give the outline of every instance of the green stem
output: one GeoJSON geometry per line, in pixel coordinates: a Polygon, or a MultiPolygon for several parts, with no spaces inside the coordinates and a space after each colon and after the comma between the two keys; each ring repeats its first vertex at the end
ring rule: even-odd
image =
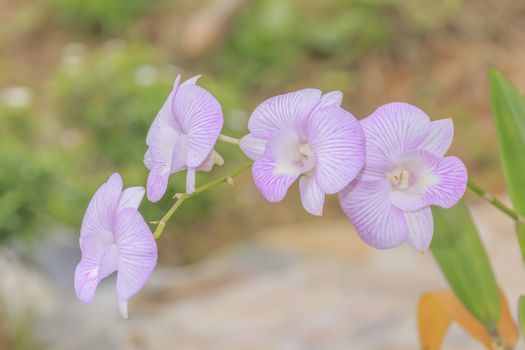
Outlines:
{"type": "Polygon", "coordinates": [[[240,143],[240,139],[235,138],[222,134],[220,134],[218,140],[223,142],[232,144],[237,145],[241,144],[240,143]]]}
{"type": "Polygon", "coordinates": [[[469,179],[467,185],[472,191],[480,196],[502,212],[514,220],[521,223],[525,223],[524,218],[497,198],[492,195],[486,191],[481,187],[473,181],[469,179]]]}
{"type": "Polygon", "coordinates": [[[247,162],[223,176],[219,178],[201,186],[197,187],[193,193],[190,194],[186,193],[178,194],[173,198],[178,198],[174,204],[163,217],[159,222],[151,222],[158,225],[154,233],[154,238],[157,239],[161,236],[163,232],[167,222],[179,208],[183,203],[184,201],[210,189],[216,187],[221,184],[226,183],[233,185],[233,179],[239,175],[243,172],[251,167],[253,161],[247,161],[247,162]]]}
{"type": "Polygon", "coordinates": [[[486,191],[474,182],[472,180],[468,180],[467,185],[471,190],[477,194],[497,208],[502,212],[515,221],[516,225],[516,230],[517,236],[522,258],[525,262],[525,218],[521,215],[506,205],[501,201],[486,191]]]}

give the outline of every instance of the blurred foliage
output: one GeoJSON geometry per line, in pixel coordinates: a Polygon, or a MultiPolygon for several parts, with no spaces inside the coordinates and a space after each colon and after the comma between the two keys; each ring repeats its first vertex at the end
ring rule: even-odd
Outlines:
{"type": "MultiPolygon", "coordinates": [[[[119,171],[125,179],[125,186],[145,184],[147,172],[142,163],[147,129],[169,92],[179,69],[172,63],[184,60],[173,54],[172,42],[178,39],[163,32],[171,32],[166,23],[177,25],[187,20],[186,14],[198,9],[204,2],[148,0],[43,0],[10,3],[9,27],[0,32],[0,51],[9,52],[16,42],[38,64],[27,70],[32,81],[24,82],[34,93],[34,101],[24,108],[12,108],[0,102],[0,238],[28,237],[47,230],[50,222],[59,222],[78,227],[87,204],[94,191],[112,172],[119,171]],[[56,55],[62,47],[62,56],[56,55]]],[[[224,41],[209,54],[184,63],[185,67],[204,75],[200,83],[214,94],[222,104],[225,117],[225,132],[238,137],[244,134],[248,112],[261,98],[306,80],[318,82],[321,88],[341,88],[353,85],[352,66],[372,51],[385,51],[404,35],[418,35],[429,29],[429,22],[420,18],[439,17],[438,23],[446,22],[459,0],[449,0],[440,4],[427,0],[410,5],[392,0],[253,0],[247,2],[233,18],[224,41]],[[419,11],[409,11],[413,7],[419,11]]],[[[234,211],[235,201],[222,201],[220,206],[213,205],[222,191],[217,191],[196,198],[184,205],[171,227],[177,230],[191,227],[195,230],[206,231],[203,218],[226,213],[237,221],[244,216],[234,211]]],[[[231,168],[243,155],[232,146],[219,144],[217,148],[226,160],[225,168],[210,174],[197,174],[197,185],[231,168]]],[[[149,221],[159,219],[173,201],[167,196],[156,205],[144,201],[141,209],[149,221]]],[[[184,174],[178,174],[170,183],[169,194],[184,189],[184,174]]],[[[0,61],[0,72],[9,74],[9,66],[0,61]]],[[[14,84],[0,77],[1,86],[14,84]]],[[[185,72],[183,78],[192,76],[185,72]]]]}
{"type": "MultiPolygon", "coordinates": [[[[525,149],[525,98],[511,82],[495,69],[489,70],[490,94],[493,113],[497,131],[500,155],[503,171],[510,197],[517,212],[521,215],[525,215],[525,177],[523,176],[525,172],[525,160],[523,157],[523,149],[525,149]]],[[[525,225],[519,221],[517,223],[517,231],[518,239],[521,250],[522,257],[525,261],[525,225]]]]}
{"type": "Polygon", "coordinates": [[[83,0],[52,0],[54,12],[60,21],[67,27],[88,34],[96,34],[113,35],[120,34],[126,30],[134,21],[138,19],[146,13],[153,10],[162,0],[91,0],[87,1],[83,0]]]}
{"type": "Polygon", "coordinates": [[[52,180],[52,171],[41,149],[26,141],[38,143],[38,138],[35,127],[37,123],[31,116],[31,112],[26,109],[14,109],[6,107],[0,107],[0,222],[0,240],[4,240],[9,237],[26,238],[34,232],[39,220],[43,219],[42,206],[51,195],[49,185],[52,180]]]}
{"type": "Polygon", "coordinates": [[[521,332],[524,337],[525,335],[525,296],[523,295],[521,295],[518,300],[518,314],[521,332]]]}
{"type": "Polygon", "coordinates": [[[101,157],[100,161],[106,161],[121,167],[128,162],[141,162],[145,147],[143,139],[152,119],[160,108],[171,88],[176,73],[169,66],[161,67],[156,65],[151,51],[141,47],[130,47],[122,40],[114,40],[106,43],[105,47],[88,54],[84,52],[82,44],[74,44],[65,50],[61,70],[53,80],[52,91],[58,115],[66,128],[76,128],[79,132],[88,133],[92,139],[89,146],[95,148],[93,153],[101,157]]]}
{"type": "Polygon", "coordinates": [[[213,66],[225,76],[236,81],[239,85],[250,87],[255,86],[270,90],[283,81],[283,76],[292,79],[299,73],[301,68],[307,66],[307,59],[311,57],[321,59],[333,56],[336,64],[349,65],[369,49],[380,47],[390,36],[392,25],[383,12],[392,8],[394,2],[389,0],[361,1],[304,1],[300,4],[293,0],[267,0],[250,2],[235,19],[232,35],[217,56],[211,55],[205,60],[206,64],[213,66]]]}
{"type": "MultiPolygon", "coordinates": [[[[232,80],[244,88],[259,88],[263,90],[273,90],[288,79],[300,79],[311,66],[312,61],[318,64],[326,62],[328,74],[335,68],[345,69],[345,74],[349,74],[353,63],[375,50],[388,50],[388,44],[407,35],[417,36],[447,21],[459,8],[461,0],[449,0],[438,4],[430,1],[410,2],[400,2],[393,0],[337,0],[331,1],[309,0],[255,0],[249,2],[234,20],[232,33],[226,42],[217,53],[204,58],[204,65],[208,68],[213,67],[224,80],[232,80]]],[[[308,70],[307,74],[317,74],[308,70]]]]}
{"type": "Polygon", "coordinates": [[[36,340],[34,334],[31,332],[30,321],[21,316],[16,319],[13,319],[7,315],[7,313],[2,310],[0,312],[0,349],[19,350],[29,350],[42,349],[43,345],[36,340]]]}
{"type": "MultiPolygon", "coordinates": [[[[61,198],[54,201],[55,214],[63,221],[78,224],[82,210],[77,203],[86,203],[96,187],[102,183],[111,172],[119,171],[125,180],[125,186],[145,185],[147,172],[143,164],[143,156],[146,148],[145,136],[153,119],[172,88],[173,82],[178,72],[176,68],[167,64],[146,47],[129,45],[121,40],[110,40],[101,48],[88,53],[80,46],[69,47],[65,51],[61,70],[52,81],[50,90],[56,103],[56,114],[61,120],[61,125],[76,136],[76,144],[69,144],[70,161],[68,165],[69,169],[61,169],[68,174],[69,189],[63,194],[68,198],[61,198]],[[95,172],[97,181],[92,177],[95,172]]],[[[201,196],[188,203],[189,214],[177,219],[181,226],[209,213],[211,197],[201,196]]],[[[173,202],[167,194],[159,206],[144,202],[143,207],[146,217],[152,220],[160,218],[173,202]]],[[[185,182],[185,174],[178,174],[171,182],[170,193],[183,190],[185,182]]],[[[209,174],[198,174],[198,184],[208,178],[209,174]]],[[[237,150],[230,147],[226,151],[234,154],[237,150]]],[[[190,78],[185,75],[183,79],[190,78]]]]}
{"type": "Polygon", "coordinates": [[[451,208],[432,207],[434,223],[434,234],[430,248],[451,288],[469,312],[485,326],[489,329],[495,328],[500,318],[501,312],[501,307],[497,284],[491,265],[475,224],[472,219],[468,208],[463,200],[451,208]]]}
{"type": "Polygon", "coordinates": [[[490,93],[492,108],[498,137],[501,161],[510,196],[515,208],[521,215],[525,215],[525,169],[525,160],[523,156],[523,149],[525,149],[525,98],[511,82],[495,69],[491,69],[489,73],[490,93]]]}

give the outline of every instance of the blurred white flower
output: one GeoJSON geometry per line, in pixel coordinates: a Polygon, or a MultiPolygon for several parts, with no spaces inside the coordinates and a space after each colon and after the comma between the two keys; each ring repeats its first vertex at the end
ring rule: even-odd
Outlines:
{"type": "Polygon", "coordinates": [[[126,50],[127,48],[127,43],[124,39],[120,38],[114,38],[107,40],[104,44],[104,49],[109,52],[107,53],[119,54],[126,50]]]}
{"type": "Polygon", "coordinates": [[[84,58],[86,54],[87,50],[86,45],[79,43],[71,43],[64,47],[61,59],[61,70],[65,73],[71,75],[77,74],[84,63],[84,58]]]}
{"type": "Polygon", "coordinates": [[[158,78],[158,72],[157,68],[153,65],[150,64],[146,64],[141,66],[136,70],[135,75],[135,81],[137,85],[144,86],[150,86],[156,83],[158,78]]]}
{"type": "Polygon", "coordinates": [[[32,92],[29,87],[21,86],[14,86],[3,89],[0,93],[0,100],[6,105],[12,108],[26,108],[30,106],[32,102],[32,92]]]}

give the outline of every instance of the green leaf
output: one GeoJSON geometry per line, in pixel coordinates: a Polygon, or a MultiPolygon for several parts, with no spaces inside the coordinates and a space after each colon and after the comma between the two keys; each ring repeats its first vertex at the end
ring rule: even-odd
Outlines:
{"type": "Polygon", "coordinates": [[[518,314],[520,326],[521,331],[523,336],[525,336],[525,295],[521,295],[518,300],[518,314]]]}
{"type": "Polygon", "coordinates": [[[494,68],[489,71],[490,95],[499,143],[500,156],[505,177],[511,199],[515,208],[521,215],[525,215],[525,107],[525,99],[507,78],[494,68]]]}
{"type": "Polygon", "coordinates": [[[434,237],[430,248],[447,280],[453,290],[463,304],[470,313],[491,331],[495,330],[500,318],[501,308],[497,284],[491,267],[476,227],[464,202],[460,201],[457,205],[449,209],[434,207],[432,208],[434,220],[434,237]]]}

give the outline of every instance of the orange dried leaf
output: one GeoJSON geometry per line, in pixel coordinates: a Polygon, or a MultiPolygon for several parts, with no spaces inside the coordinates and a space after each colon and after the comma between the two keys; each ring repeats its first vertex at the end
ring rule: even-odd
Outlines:
{"type": "Polygon", "coordinates": [[[507,300],[503,293],[500,290],[500,297],[502,314],[496,330],[491,334],[488,329],[469,313],[452,291],[448,290],[430,292],[424,293],[420,299],[418,310],[418,323],[421,346],[422,350],[436,350],[440,349],[445,337],[451,322],[455,321],[471,336],[479,341],[488,349],[514,348],[518,338],[518,329],[510,313],[507,300]]]}

